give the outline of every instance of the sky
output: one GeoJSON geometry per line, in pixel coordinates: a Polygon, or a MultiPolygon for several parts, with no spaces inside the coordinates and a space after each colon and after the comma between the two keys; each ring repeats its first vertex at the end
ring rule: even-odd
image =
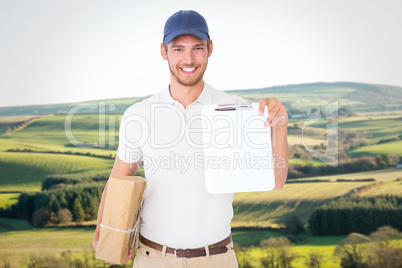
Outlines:
{"type": "Polygon", "coordinates": [[[51,0],[0,0],[0,107],[75,102],[94,100],[145,96],[159,92],[169,84],[169,72],[167,64],[160,55],[160,45],[162,41],[164,24],[169,16],[179,10],[195,10],[202,14],[207,21],[215,47],[203,80],[220,90],[247,89],[303,83],[348,81],[402,86],[402,1],[396,0],[342,0],[332,1],[326,0],[230,1],[208,0],[194,2],[190,1],[153,1],[51,0]]]}

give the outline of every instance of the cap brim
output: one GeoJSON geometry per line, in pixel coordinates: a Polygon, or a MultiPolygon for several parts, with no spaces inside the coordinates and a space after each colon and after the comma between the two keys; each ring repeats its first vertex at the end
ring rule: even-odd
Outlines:
{"type": "Polygon", "coordinates": [[[172,40],[178,36],[185,34],[188,34],[196,36],[203,40],[205,40],[209,37],[208,34],[205,33],[201,31],[193,29],[179,29],[167,35],[164,40],[165,44],[169,44],[172,40]]]}

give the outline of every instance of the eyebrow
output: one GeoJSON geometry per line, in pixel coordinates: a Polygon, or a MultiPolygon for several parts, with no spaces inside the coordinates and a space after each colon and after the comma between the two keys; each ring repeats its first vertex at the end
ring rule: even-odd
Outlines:
{"type": "MultiPolygon", "coordinates": [[[[207,46],[205,44],[201,43],[193,45],[193,47],[207,46]]],[[[185,46],[181,45],[173,45],[172,48],[182,48],[185,46]]]]}

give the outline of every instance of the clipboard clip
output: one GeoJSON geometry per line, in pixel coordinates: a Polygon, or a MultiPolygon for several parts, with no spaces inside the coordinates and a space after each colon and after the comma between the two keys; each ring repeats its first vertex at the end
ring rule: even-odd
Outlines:
{"type": "Polygon", "coordinates": [[[218,108],[215,109],[215,111],[234,111],[238,109],[243,109],[252,108],[252,104],[251,103],[249,104],[218,104],[218,108]]]}

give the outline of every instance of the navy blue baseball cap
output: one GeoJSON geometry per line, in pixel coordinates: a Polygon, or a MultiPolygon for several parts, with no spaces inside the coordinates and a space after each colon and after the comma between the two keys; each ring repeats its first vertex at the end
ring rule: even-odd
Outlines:
{"type": "Polygon", "coordinates": [[[202,39],[202,40],[206,40],[209,36],[209,30],[206,21],[202,15],[195,11],[191,10],[182,10],[177,12],[170,17],[168,19],[165,24],[164,31],[164,36],[163,41],[164,39],[165,44],[169,44],[173,39],[180,35],[186,34],[190,34],[198,37],[202,39]]]}

